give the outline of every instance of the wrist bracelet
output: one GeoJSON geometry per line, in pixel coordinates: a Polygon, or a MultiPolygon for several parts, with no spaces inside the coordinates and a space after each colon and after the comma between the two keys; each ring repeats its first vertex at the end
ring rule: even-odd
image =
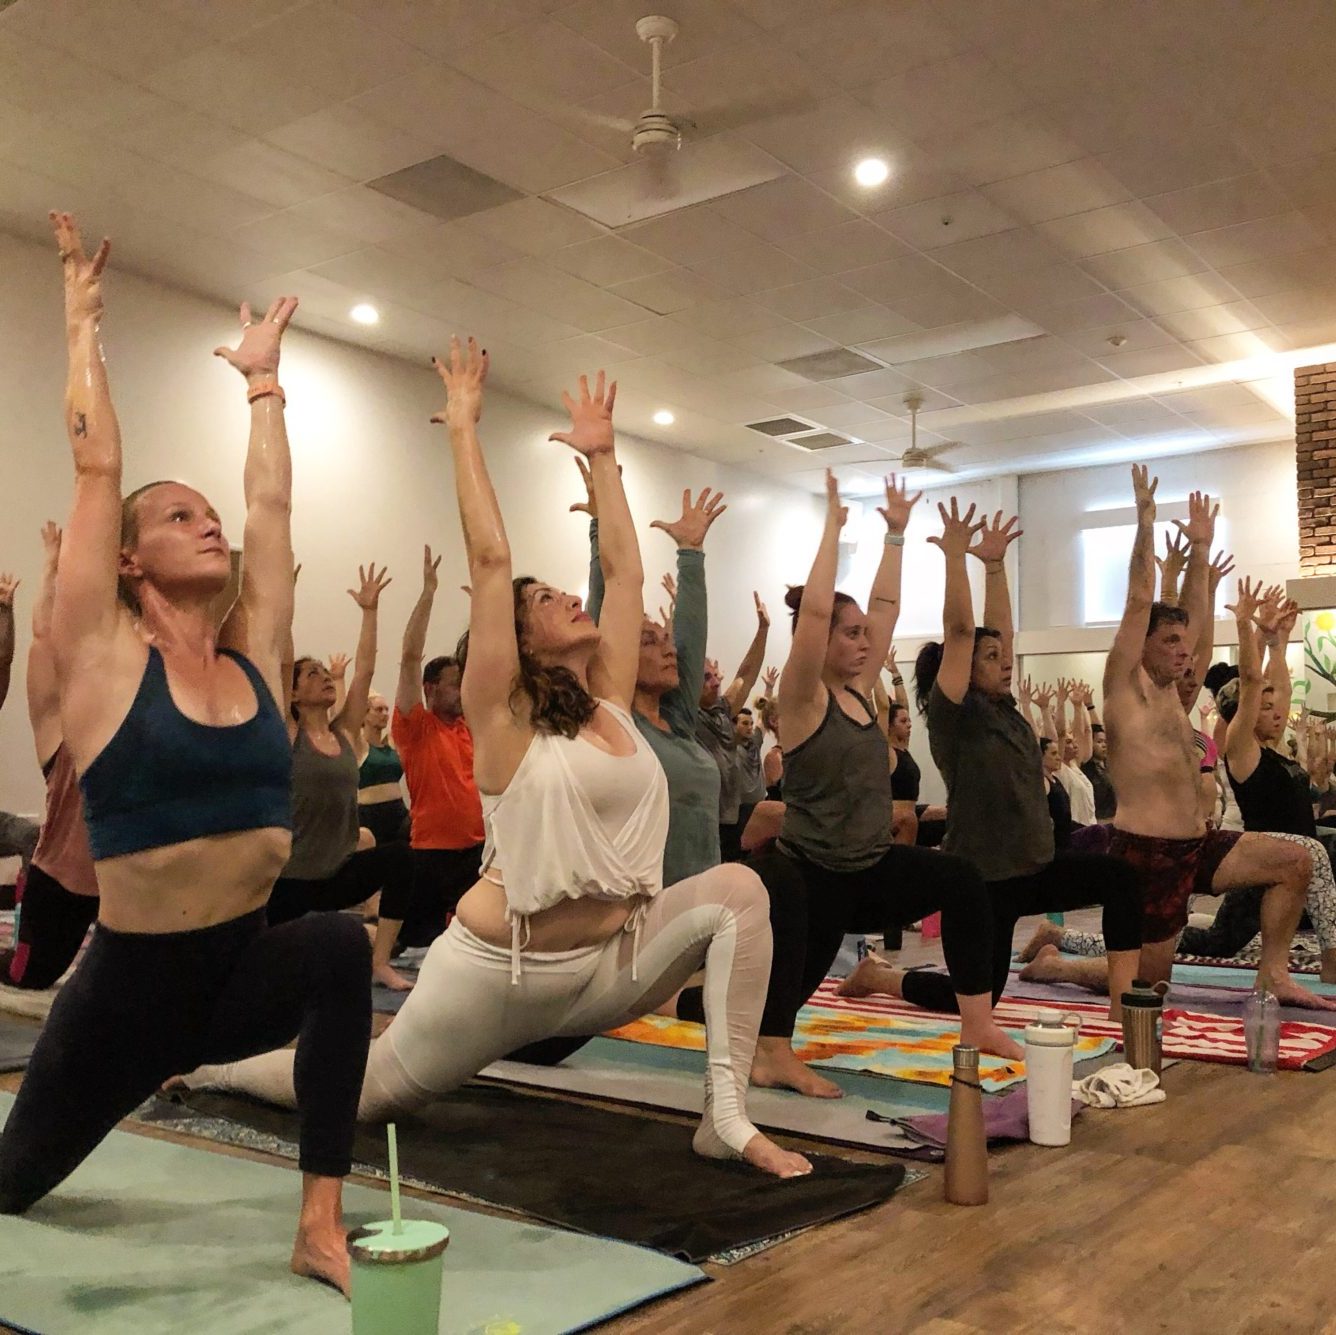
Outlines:
{"type": "Polygon", "coordinates": [[[897,533],[888,531],[884,540],[884,546],[890,546],[903,547],[905,542],[905,535],[902,533],[897,533]]]}
{"type": "Polygon", "coordinates": [[[891,679],[893,684],[897,686],[903,685],[903,677],[899,675],[892,675],[891,679]]]}
{"type": "Polygon", "coordinates": [[[1086,707],[1089,712],[1095,712],[1097,707],[1093,704],[1087,704],[1086,707]]]}
{"type": "Polygon", "coordinates": [[[285,407],[286,401],[285,395],[276,377],[269,377],[248,385],[247,394],[247,401],[252,404],[261,398],[270,396],[277,397],[285,407]]]}

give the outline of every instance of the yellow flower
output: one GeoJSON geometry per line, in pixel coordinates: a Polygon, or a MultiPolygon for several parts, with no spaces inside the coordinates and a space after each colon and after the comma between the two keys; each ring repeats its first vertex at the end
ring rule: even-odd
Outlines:
{"type": "Polygon", "coordinates": [[[1316,614],[1314,622],[1318,630],[1325,632],[1330,632],[1336,624],[1336,615],[1331,611],[1323,611],[1316,614]]]}

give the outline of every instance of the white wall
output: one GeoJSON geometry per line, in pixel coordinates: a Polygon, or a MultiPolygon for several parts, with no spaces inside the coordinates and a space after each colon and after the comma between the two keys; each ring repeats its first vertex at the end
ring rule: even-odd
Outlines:
{"type": "MultiPolygon", "coordinates": [[[[419,588],[422,543],[445,555],[427,652],[447,652],[466,623],[465,564],[444,432],[427,421],[444,400],[432,371],[294,330],[285,341],[283,372],[294,461],[294,548],[303,564],[294,626],[298,653],[353,650],[358,616],[346,592],[361,561],[387,562],[395,579],[382,598],[379,689],[392,692],[401,630],[419,588]]],[[[236,335],[236,313],[212,303],[114,271],[108,277],[104,339],[124,440],[126,490],[156,478],[180,478],[200,488],[219,508],[229,540],[240,542],[247,415],[240,379],[210,351],[236,335]]],[[[46,517],[63,520],[71,494],[71,468],[62,419],[64,364],[59,266],[49,249],[0,235],[0,344],[6,355],[0,374],[0,567],[21,575],[14,685],[0,719],[0,810],[38,811],[42,792],[26,719],[23,685],[30,613],[40,571],[39,527],[46,517]]],[[[621,442],[627,488],[644,546],[648,604],[657,609],[659,576],[674,567],[672,541],[647,527],[650,519],[678,517],[683,486],[723,488],[730,508],[712,532],[707,546],[711,611],[710,652],[731,672],[754,634],[751,589],[757,588],[775,616],[770,662],[779,663],[789,641],[781,604],[785,585],[803,580],[820,533],[821,507],[811,495],[757,476],[634,439],[621,442]]],[[[579,592],[587,583],[587,521],[566,508],[584,493],[568,448],[545,439],[562,426],[561,415],[493,390],[480,429],[511,540],[516,569],[579,592]]]]}

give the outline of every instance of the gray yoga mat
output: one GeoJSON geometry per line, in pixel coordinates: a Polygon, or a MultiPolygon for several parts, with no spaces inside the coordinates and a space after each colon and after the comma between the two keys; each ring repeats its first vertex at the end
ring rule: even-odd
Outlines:
{"type": "Polygon", "coordinates": [[[15,1019],[0,1013],[0,1073],[16,1071],[26,1068],[34,1045],[41,1031],[41,1026],[26,1020],[15,1019]]]}
{"type": "MultiPolygon", "coordinates": [[[[0,1215],[0,1321],[43,1335],[178,1335],[347,1335],[351,1309],[339,1293],[287,1272],[300,1188],[298,1172],[125,1132],[113,1132],[66,1183],[22,1218],[0,1215]]],[[[404,1201],[406,1215],[442,1221],[452,1232],[445,1256],[441,1335],[474,1335],[491,1330],[543,1335],[580,1330],[705,1279],[699,1268],[643,1248],[413,1199],[404,1201]]],[[[388,1192],[350,1184],[345,1191],[345,1218],[349,1227],[389,1216],[388,1192]]],[[[7,1116],[14,1100],[0,1093],[0,1119],[7,1116]]]]}

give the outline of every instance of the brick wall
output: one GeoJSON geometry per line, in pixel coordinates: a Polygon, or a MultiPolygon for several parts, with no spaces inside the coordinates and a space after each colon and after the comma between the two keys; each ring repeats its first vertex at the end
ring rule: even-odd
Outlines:
{"type": "Polygon", "coordinates": [[[1297,490],[1301,571],[1305,574],[1336,573],[1336,362],[1295,368],[1297,490]]]}

